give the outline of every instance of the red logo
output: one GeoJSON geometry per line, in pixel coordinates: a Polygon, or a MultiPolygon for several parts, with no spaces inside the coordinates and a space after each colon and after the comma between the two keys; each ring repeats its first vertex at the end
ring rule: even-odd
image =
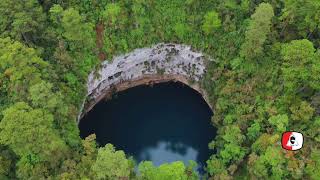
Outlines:
{"type": "Polygon", "coordinates": [[[303,137],[302,133],[297,132],[293,132],[289,131],[282,134],[282,146],[284,149],[292,151],[301,149],[303,145],[303,137]]]}

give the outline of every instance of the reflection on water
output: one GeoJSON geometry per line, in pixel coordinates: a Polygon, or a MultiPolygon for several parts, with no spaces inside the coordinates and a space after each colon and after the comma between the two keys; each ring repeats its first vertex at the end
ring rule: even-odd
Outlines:
{"type": "Polygon", "coordinates": [[[143,160],[152,160],[155,165],[159,165],[166,162],[181,161],[186,163],[190,160],[194,160],[199,164],[204,165],[210,154],[208,147],[208,143],[214,138],[216,131],[210,123],[212,112],[200,95],[190,88],[177,83],[161,83],[153,87],[143,86],[136,87],[117,94],[116,98],[106,102],[101,102],[94,107],[81,121],[79,127],[83,138],[95,132],[99,144],[104,145],[107,143],[115,144],[116,148],[124,150],[127,154],[132,156],[139,162],[143,160]]]}
{"type": "Polygon", "coordinates": [[[149,160],[153,161],[154,165],[158,166],[164,163],[173,162],[178,160],[182,160],[185,164],[188,164],[188,161],[197,159],[198,154],[197,150],[182,143],[179,143],[173,144],[170,142],[165,142],[161,141],[163,142],[158,142],[158,144],[154,147],[147,147],[136,157],[138,161],[149,160]]]}

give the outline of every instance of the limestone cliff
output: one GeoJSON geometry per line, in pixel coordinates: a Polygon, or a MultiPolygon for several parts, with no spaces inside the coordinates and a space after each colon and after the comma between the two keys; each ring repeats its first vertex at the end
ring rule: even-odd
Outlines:
{"type": "Polygon", "coordinates": [[[82,112],[79,116],[80,119],[86,112],[90,111],[93,106],[102,99],[110,97],[115,92],[124,90],[142,84],[148,84],[172,81],[179,81],[191,87],[200,93],[208,103],[208,99],[205,92],[200,87],[199,82],[205,74],[205,57],[201,53],[192,51],[191,46],[176,44],[158,44],[150,48],[137,49],[130,53],[116,57],[111,61],[104,61],[98,71],[94,71],[89,75],[87,87],[88,91],[82,112]]]}

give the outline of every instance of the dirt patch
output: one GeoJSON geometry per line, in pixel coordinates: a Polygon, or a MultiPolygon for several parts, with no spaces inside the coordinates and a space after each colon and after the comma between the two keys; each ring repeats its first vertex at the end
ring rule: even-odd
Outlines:
{"type": "Polygon", "coordinates": [[[96,46],[98,50],[98,56],[100,60],[100,61],[104,61],[106,59],[106,55],[104,51],[103,53],[104,37],[104,24],[101,22],[96,25],[96,46]]]}

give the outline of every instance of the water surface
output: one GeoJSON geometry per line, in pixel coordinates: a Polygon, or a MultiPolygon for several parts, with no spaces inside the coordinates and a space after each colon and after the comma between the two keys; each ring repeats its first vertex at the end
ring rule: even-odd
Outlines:
{"type": "Polygon", "coordinates": [[[172,83],[157,84],[152,87],[148,86],[138,86],[116,94],[112,100],[102,101],[95,106],[80,122],[80,129],[82,138],[94,133],[96,134],[98,143],[102,146],[108,143],[112,143],[118,149],[124,150],[129,155],[133,156],[137,162],[144,160],[151,160],[155,165],[159,165],[163,163],[177,161],[184,161],[187,165],[189,160],[193,160],[203,166],[211,153],[208,148],[208,143],[214,138],[216,129],[210,123],[212,112],[201,96],[194,90],[180,83],[172,83]]]}

